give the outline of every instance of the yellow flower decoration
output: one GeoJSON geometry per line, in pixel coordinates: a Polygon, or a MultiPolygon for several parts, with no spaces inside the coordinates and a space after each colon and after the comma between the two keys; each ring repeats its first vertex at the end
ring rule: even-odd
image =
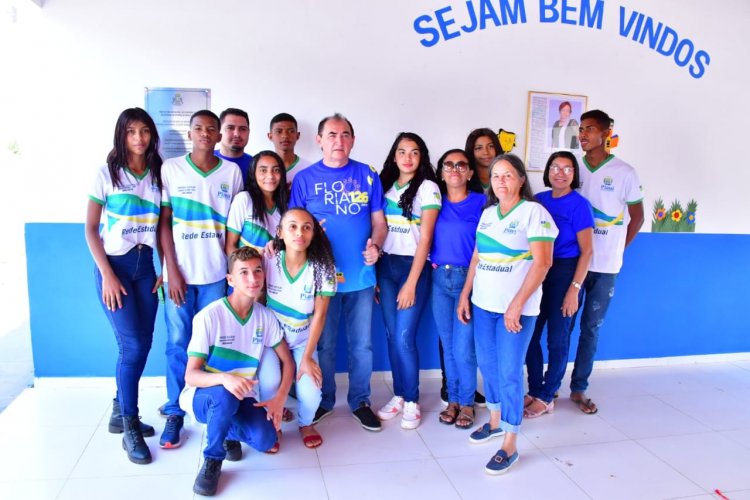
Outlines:
{"type": "Polygon", "coordinates": [[[683,215],[681,211],[679,210],[674,210],[671,215],[671,217],[672,221],[677,222],[678,222],[682,219],[683,215]]]}

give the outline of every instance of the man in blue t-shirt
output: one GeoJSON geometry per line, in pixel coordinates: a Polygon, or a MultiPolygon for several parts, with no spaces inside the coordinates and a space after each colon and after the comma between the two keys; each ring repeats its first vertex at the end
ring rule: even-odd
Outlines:
{"type": "Polygon", "coordinates": [[[245,153],[244,150],[249,140],[249,118],[247,113],[243,110],[236,108],[228,108],[220,114],[221,130],[222,138],[220,144],[220,148],[213,153],[218,157],[235,163],[241,168],[243,184],[245,183],[250,164],[252,160],[252,155],[245,153]]]}
{"type": "Polygon", "coordinates": [[[332,245],[335,259],[338,285],[336,295],[330,299],[325,326],[318,345],[319,362],[323,375],[322,400],[315,416],[314,424],[331,414],[335,403],[336,342],[340,318],[343,312],[348,345],[349,365],[349,380],[348,403],[355,417],[366,430],[381,431],[381,424],[370,408],[370,379],[372,371],[372,352],[371,327],[375,280],[375,266],[387,233],[387,226],[384,215],[385,202],[378,174],[373,168],[349,158],[354,142],[353,128],[348,119],[338,113],[321,120],[316,138],[324,158],[296,175],[292,188],[290,207],[303,207],[310,211],[321,223],[325,222],[326,233],[332,245]]]}

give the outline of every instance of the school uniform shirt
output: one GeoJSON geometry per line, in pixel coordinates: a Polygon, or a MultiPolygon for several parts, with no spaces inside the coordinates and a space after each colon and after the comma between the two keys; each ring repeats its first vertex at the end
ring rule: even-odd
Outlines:
{"type": "MultiPolygon", "coordinates": [[[[275,316],[260,303],[254,303],[247,318],[241,318],[231,306],[228,299],[224,297],[213,302],[196,314],[193,320],[192,336],[187,349],[187,355],[205,360],[204,370],[213,373],[230,373],[250,379],[255,377],[264,348],[275,348],[283,338],[283,332],[275,316]]],[[[258,399],[256,389],[248,396],[258,399]]]]}
{"type": "Polygon", "coordinates": [[[305,169],[310,166],[310,162],[301,158],[297,155],[295,155],[295,159],[293,163],[286,169],[286,180],[288,185],[291,185],[296,175],[305,169]]]}
{"type": "Polygon", "coordinates": [[[239,235],[239,247],[250,246],[258,250],[263,250],[266,244],[273,239],[281,219],[281,215],[276,206],[270,210],[266,209],[266,216],[262,221],[255,218],[253,202],[248,191],[242,191],[235,196],[231,204],[226,226],[227,231],[239,235]]]}
{"type": "MultiPolygon", "coordinates": [[[[522,199],[504,216],[500,214],[499,205],[490,206],[483,211],[477,230],[476,241],[479,260],[476,269],[473,285],[472,303],[485,310],[504,314],[520,288],[532,264],[532,258],[530,243],[536,241],[553,241],[559,232],[551,216],[540,203],[526,201],[522,199]]],[[[542,290],[541,285],[531,295],[524,305],[521,314],[525,316],[535,316],[539,315],[542,290]]]]}
{"type": "MultiPolygon", "coordinates": [[[[188,155],[167,159],[162,166],[162,205],[172,209],[172,228],[177,264],[187,284],[200,285],[215,283],[226,277],[226,257],[224,247],[224,237],[226,222],[232,199],[243,187],[240,171],[236,164],[220,159],[216,167],[206,173],[198,169],[188,155]]],[[[164,281],[168,281],[167,268],[163,266],[164,281]]]]}
{"type": "Polygon", "coordinates": [[[375,266],[365,264],[362,254],[371,235],[371,214],[384,209],[385,204],[380,179],[373,168],[351,159],[346,165],[337,168],[326,166],[321,160],[302,171],[295,177],[291,191],[290,208],[303,207],[312,213],[319,221],[325,219],[325,230],[333,248],[337,277],[337,292],[354,292],[376,285],[375,266]]]}
{"type": "Polygon", "coordinates": [[[139,177],[126,167],[118,169],[120,186],[114,188],[107,164],[98,169],[93,185],[89,193],[89,199],[103,207],[100,225],[100,235],[106,254],[114,256],[127,254],[135,245],[143,244],[155,249],[157,236],[156,232],[160,211],[161,193],[150,170],[147,170],[139,177]]]}
{"type": "Polygon", "coordinates": [[[266,278],[267,300],[267,306],[275,315],[282,327],[287,342],[291,349],[305,344],[309,337],[311,320],[314,310],[315,296],[334,296],[336,291],[336,284],[333,277],[329,280],[324,279],[319,290],[315,289],[314,272],[314,267],[308,260],[301,270],[293,277],[288,271],[285,262],[285,252],[281,251],[276,257],[263,259],[266,278]]]}
{"type": "Polygon", "coordinates": [[[634,168],[612,154],[596,168],[590,167],[584,156],[582,160],[584,167],[580,169],[580,193],[592,204],[594,217],[593,253],[589,271],[618,274],[622,265],[629,215],[627,206],[642,202],[643,194],[640,181],[634,168]]]}
{"type": "Polygon", "coordinates": [[[400,187],[396,181],[385,195],[386,201],[385,216],[388,227],[388,232],[383,247],[383,251],[390,254],[405,256],[414,256],[421,234],[421,217],[424,210],[433,209],[441,210],[441,194],[436,183],[429,180],[423,180],[417,191],[413,203],[411,220],[407,219],[403,214],[402,208],[398,206],[402,195],[407,189],[410,183],[400,187]]]}

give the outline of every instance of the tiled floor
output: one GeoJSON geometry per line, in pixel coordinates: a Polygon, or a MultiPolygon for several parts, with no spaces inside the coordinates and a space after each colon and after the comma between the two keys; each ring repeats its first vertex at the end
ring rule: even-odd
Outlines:
{"type": "MultiPolygon", "coordinates": [[[[401,430],[398,420],[386,423],[381,434],[363,431],[345,408],[345,384],[340,384],[337,411],[317,427],[326,441],[318,450],[304,449],[293,422],[285,425],[281,452],[274,457],[244,449],[245,456],[240,463],[225,462],[218,497],[225,499],[370,499],[395,498],[428,499],[698,499],[721,498],[750,500],[750,362],[724,363],[596,370],[590,394],[600,406],[599,414],[587,416],[575,409],[563,391],[553,414],[525,422],[518,440],[521,460],[507,475],[491,477],[483,473],[484,464],[494,452],[496,443],[468,444],[468,432],[439,424],[439,380],[430,377],[421,380],[423,423],[416,431],[401,430]]],[[[154,457],[152,465],[140,466],[129,463],[120,447],[120,438],[106,431],[114,382],[107,380],[41,380],[0,414],[0,499],[193,499],[192,482],[201,462],[205,431],[201,425],[189,424],[184,445],[176,450],[159,450],[157,437],[147,439],[154,457]]],[[[142,387],[141,404],[144,421],[162,428],[156,409],[163,401],[163,387],[142,387]]],[[[373,405],[385,403],[391,395],[390,383],[377,373],[373,378],[373,405]]],[[[486,410],[479,411],[479,423],[486,419],[486,410]]]]}

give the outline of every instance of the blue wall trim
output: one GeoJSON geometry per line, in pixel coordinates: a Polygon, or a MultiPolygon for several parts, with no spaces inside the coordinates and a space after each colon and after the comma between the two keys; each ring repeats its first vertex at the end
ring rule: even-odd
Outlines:
{"type": "MultiPolygon", "coordinates": [[[[617,282],[615,297],[601,332],[597,360],[609,360],[741,352],[750,351],[750,314],[743,313],[750,297],[750,235],[642,233],[625,253],[625,264],[617,282]]],[[[26,225],[26,245],[32,348],[36,376],[113,376],[117,347],[110,326],[103,313],[94,286],[93,263],[84,240],[83,224],[35,223],[26,225]]],[[[438,368],[437,340],[429,304],[420,323],[418,339],[421,368],[426,369],[438,368]]],[[[157,319],[153,346],[144,375],[163,375],[165,364],[164,352],[166,338],[163,313],[160,309],[157,319]]],[[[388,370],[387,350],[382,317],[376,306],[373,322],[374,369],[388,370]]],[[[338,370],[346,370],[345,341],[340,341],[338,359],[338,370]]],[[[577,331],[571,340],[571,353],[576,353],[577,331]]]]}

